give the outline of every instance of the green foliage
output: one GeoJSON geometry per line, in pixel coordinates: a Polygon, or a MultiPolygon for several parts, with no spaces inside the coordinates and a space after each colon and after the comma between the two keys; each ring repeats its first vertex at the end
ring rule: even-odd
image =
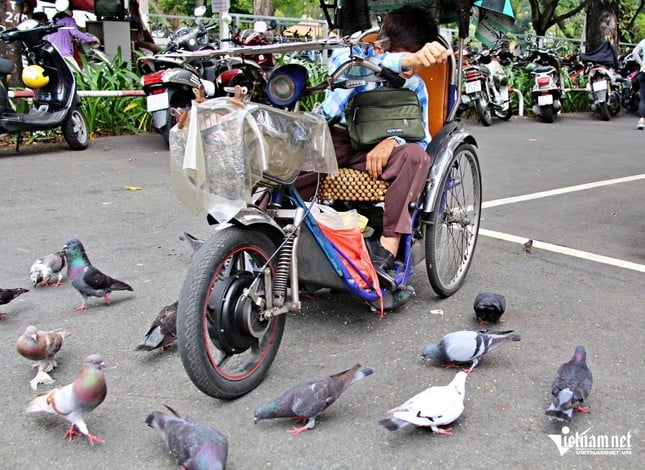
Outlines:
{"type": "MultiPolygon", "coordinates": [[[[146,132],[151,129],[150,115],[147,113],[145,97],[82,97],[80,109],[86,118],[90,134],[103,133],[114,135],[120,135],[128,133],[146,132]]],[[[78,90],[125,90],[140,89],[139,76],[130,69],[128,64],[118,54],[111,63],[107,62],[96,65],[90,65],[83,61],[82,71],[75,71],[78,90]]]]}

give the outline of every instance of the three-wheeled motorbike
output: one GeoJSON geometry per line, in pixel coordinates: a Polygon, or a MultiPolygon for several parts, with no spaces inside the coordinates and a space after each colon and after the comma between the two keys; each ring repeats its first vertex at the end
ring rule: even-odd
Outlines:
{"type": "MultiPolygon", "coordinates": [[[[326,288],[347,293],[377,312],[403,306],[413,291],[410,280],[415,269],[425,269],[431,286],[439,296],[446,297],[456,292],[464,282],[475,253],[482,205],[482,186],[476,141],[455,118],[461,90],[461,71],[452,53],[448,62],[420,71],[432,97],[428,120],[432,141],[426,149],[433,161],[422,196],[408,208],[412,215],[411,234],[402,238],[391,275],[395,287],[383,288],[364,266],[364,259],[351,252],[364,246],[364,237],[379,237],[382,231],[382,199],[357,197],[337,191],[333,201],[328,197],[306,202],[293,184],[301,170],[315,170],[326,183],[337,170],[327,122],[321,114],[300,112],[297,104],[302,96],[329,88],[355,86],[353,66],[367,67],[380,79],[390,80],[392,73],[355,56],[316,87],[306,87],[306,68],[288,64],[273,70],[266,88],[273,106],[216,98],[193,106],[183,129],[176,125],[171,135],[171,171],[173,188],[181,201],[200,211],[215,228],[190,264],[180,295],[177,323],[178,342],[183,365],[192,382],[208,396],[232,400],[259,386],[278,352],[288,314],[301,310],[300,289],[326,288]],[[338,202],[344,210],[364,216],[367,222],[356,243],[343,244],[327,230],[318,213],[338,202]]],[[[228,49],[228,54],[258,54],[332,49],[338,47],[370,47],[358,34],[343,39],[261,46],[257,49],[228,49]]],[[[471,1],[456,1],[452,12],[460,27],[460,50],[467,35],[471,1]]],[[[338,28],[341,12],[347,19],[347,4],[322,4],[332,29],[338,28]]],[[[344,25],[362,23],[354,17],[344,25]]]]}

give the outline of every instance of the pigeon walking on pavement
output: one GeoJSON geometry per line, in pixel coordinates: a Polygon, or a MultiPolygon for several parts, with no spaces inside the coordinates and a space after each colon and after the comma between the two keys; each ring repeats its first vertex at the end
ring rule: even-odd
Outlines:
{"type": "Polygon", "coordinates": [[[459,418],[464,410],[465,384],[468,374],[460,370],[449,384],[444,386],[432,386],[414,396],[401,405],[387,412],[389,416],[379,421],[379,424],[392,431],[411,425],[419,427],[430,427],[435,434],[441,434],[452,435],[452,428],[445,429],[438,427],[451,424],[459,418]]]}
{"type": "Polygon", "coordinates": [[[66,265],[66,258],[64,250],[55,253],[49,254],[38,259],[33,263],[30,269],[30,278],[34,286],[46,286],[51,285],[50,282],[55,275],[57,276],[57,280],[52,286],[57,287],[62,284],[63,275],[63,269],[66,265]]]}
{"type": "Polygon", "coordinates": [[[134,349],[137,350],[150,351],[159,348],[163,351],[171,346],[176,339],[177,332],[176,325],[178,305],[178,301],[175,302],[162,308],[149,329],[143,342],[134,349]]]}
{"type": "Polygon", "coordinates": [[[67,330],[59,329],[48,331],[39,331],[35,326],[29,325],[18,339],[16,343],[17,352],[24,357],[37,362],[32,367],[38,367],[38,371],[35,377],[30,381],[30,385],[33,390],[37,390],[37,385],[41,383],[48,384],[54,383],[54,380],[50,377],[48,373],[58,366],[54,357],[60,350],[66,337],[70,336],[71,333],[67,330]]]}
{"type": "Polygon", "coordinates": [[[504,322],[501,318],[506,308],[506,301],[504,295],[485,292],[484,293],[480,293],[476,296],[473,307],[477,318],[481,324],[504,322]]]}
{"type": "Polygon", "coordinates": [[[456,367],[457,364],[470,362],[471,366],[468,370],[469,373],[477,366],[482,356],[496,349],[510,341],[520,341],[521,337],[512,331],[514,330],[490,332],[486,330],[478,331],[458,331],[450,333],[444,336],[438,344],[430,344],[425,346],[422,350],[422,357],[430,359],[437,364],[444,367],[456,367]]]}
{"type": "Polygon", "coordinates": [[[85,415],[93,410],[103,402],[107,393],[107,387],[103,371],[105,364],[100,356],[95,353],[85,358],[80,375],[75,381],[61,388],[57,388],[46,394],[40,395],[33,399],[28,405],[26,410],[27,414],[43,412],[59,415],[65,418],[70,424],[65,437],[71,441],[74,436],[85,435],[91,444],[104,442],[102,438],[89,433],[85,420],[85,415]]]}
{"type": "Polygon", "coordinates": [[[589,412],[589,407],[580,406],[588,397],[591,391],[593,380],[592,373],[586,363],[586,351],[584,346],[577,346],[571,360],[559,366],[552,384],[551,394],[553,395],[553,401],[545,413],[548,416],[559,421],[567,422],[571,421],[574,409],[581,412],[589,412]]]}
{"type": "Polygon", "coordinates": [[[147,425],[159,431],[167,447],[178,465],[187,470],[217,470],[225,468],[228,454],[228,443],[226,438],[218,431],[188,416],[182,417],[171,408],[166,405],[173,415],[156,411],[149,414],[145,421],[147,425]]]}
{"type": "MultiPolygon", "coordinates": [[[[22,288],[6,289],[0,288],[0,305],[3,305],[7,304],[16,298],[24,293],[29,292],[29,290],[22,288]]],[[[7,314],[0,312],[0,320],[5,319],[7,314]]]]}
{"type": "Polygon", "coordinates": [[[98,297],[103,297],[106,304],[110,304],[109,294],[113,291],[118,290],[124,290],[133,291],[133,288],[125,282],[115,279],[103,273],[92,265],[87,256],[83,245],[78,239],[73,238],[66,241],[64,248],[68,261],[67,275],[73,285],[83,297],[83,303],[74,310],[81,311],[87,308],[86,302],[89,296],[98,297]]]}
{"type": "Polygon", "coordinates": [[[285,392],[277,398],[258,407],[254,414],[256,424],[261,419],[286,418],[291,417],[300,422],[306,422],[305,426],[292,428],[289,433],[296,435],[314,428],[317,415],[321,413],[337,400],[350,385],[372,374],[374,369],[368,368],[361,368],[361,364],[357,364],[352,368],[339,373],[316,380],[296,385],[285,392]]]}

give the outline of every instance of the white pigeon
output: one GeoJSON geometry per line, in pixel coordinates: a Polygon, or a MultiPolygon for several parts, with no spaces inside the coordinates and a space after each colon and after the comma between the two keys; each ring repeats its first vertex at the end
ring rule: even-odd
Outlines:
{"type": "Polygon", "coordinates": [[[58,276],[56,283],[52,286],[57,287],[62,284],[63,275],[63,269],[66,265],[65,251],[61,251],[55,253],[49,254],[38,259],[33,263],[30,269],[30,277],[34,286],[40,285],[45,286],[49,285],[54,275],[58,276]]]}
{"type": "Polygon", "coordinates": [[[40,395],[33,399],[28,405],[26,410],[27,414],[43,412],[59,415],[65,418],[70,424],[65,437],[71,441],[74,436],[85,435],[91,444],[104,442],[102,438],[89,433],[84,416],[100,405],[106,397],[107,388],[103,371],[105,364],[99,355],[93,354],[85,358],[80,375],[75,381],[63,387],[55,389],[46,394],[40,395]]]}
{"type": "Polygon", "coordinates": [[[434,434],[441,434],[452,435],[452,428],[443,429],[438,426],[449,425],[459,418],[464,411],[465,382],[468,374],[461,370],[447,386],[432,386],[411,398],[403,404],[387,412],[389,416],[379,421],[380,424],[390,431],[394,431],[410,425],[421,427],[430,427],[434,434]]]}

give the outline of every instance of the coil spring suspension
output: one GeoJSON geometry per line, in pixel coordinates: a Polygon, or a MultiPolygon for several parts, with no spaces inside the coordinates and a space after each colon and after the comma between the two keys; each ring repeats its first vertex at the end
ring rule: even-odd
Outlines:
{"type": "Polygon", "coordinates": [[[289,275],[293,251],[294,239],[294,235],[292,232],[286,239],[280,252],[280,253],[277,265],[276,276],[273,282],[273,298],[283,300],[286,296],[287,283],[289,279],[289,275]]]}

